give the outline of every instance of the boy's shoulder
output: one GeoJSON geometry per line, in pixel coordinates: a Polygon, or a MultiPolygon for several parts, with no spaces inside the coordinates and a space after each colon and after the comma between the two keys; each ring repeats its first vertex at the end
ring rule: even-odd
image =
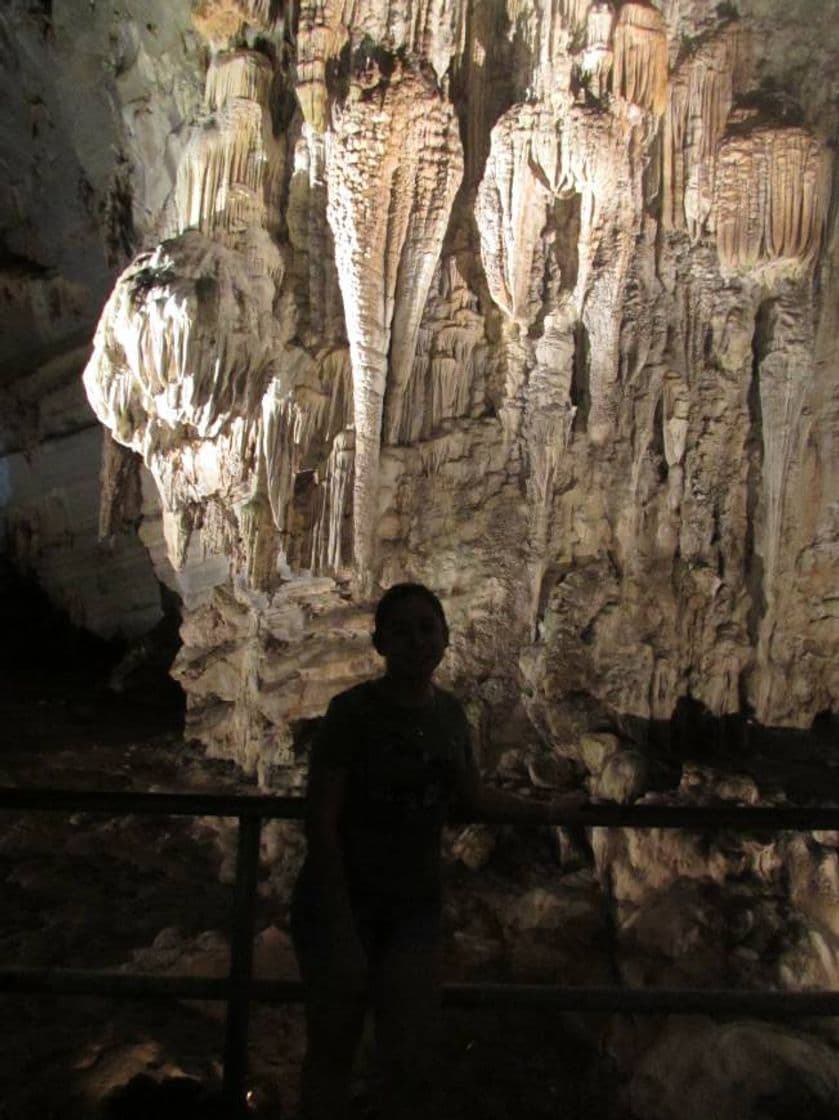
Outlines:
{"type": "Polygon", "coordinates": [[[445,711],[456,713],[463,713],[463,705],[460,699],[452,692],[439,686],[435,685],[435,702],[445,711]]]}
{"type": "Polygon", "coordinates": [[[347,714],[362,711],[375,704],[377,700],[376,678],[358,683],[336,694],[330,702],[329,707],[331,711],[341,714],[347,714]]]}

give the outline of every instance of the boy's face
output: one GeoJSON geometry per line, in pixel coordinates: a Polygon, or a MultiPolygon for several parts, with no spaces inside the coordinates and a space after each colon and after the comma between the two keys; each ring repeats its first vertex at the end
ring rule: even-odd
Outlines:
{"type": "Polygon", "coordinates": [[[393,677],[413,680],[430,678],[442,659],[447,645],[447,638],[444,624],[438,613],[430,603],[421,596],[408,596],[396,605],[389,613],[383,626],[376,636],[376,648],[386,661],[388,674],[393,677]]]}

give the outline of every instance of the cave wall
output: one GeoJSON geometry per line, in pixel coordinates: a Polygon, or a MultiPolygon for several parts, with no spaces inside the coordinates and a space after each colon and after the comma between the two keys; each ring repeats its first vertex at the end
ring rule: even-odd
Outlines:
{"type": "MultiPolygon", "coordinates": [[[[192,731],[215,751],[266,772],[293,761],[291,724],[319,714],[330,692],[372,670],[365,609],[378,587],[404,577],[424,579],[443,595],[455,634],[444,675],[469,700],[484,749],[520,735],[576,755],[581,732],[667,722],[686,697],[718,716],[746,712],[763,724],[803,727],[836,702],[836,457],[836,225],[831,151],[837,127],[829,92],[839,44],[822,5],[585,2],[356,1],[299,4],[209,0],[171,5],[14,5],[4,21],[9,80],[19,110],[6,119],[3,151],[20,153],[4,199],[5,387],[16,426],[5,447],[15,455],[39,442],[37,376],[56,351],[64,357],[60,389],[72,394],[74,350],[104,304],[84,384],[95,414],[130,457],[105,444],[100,535],[141,526],[157,575],[185,597],[184,646],[174,671],[187,693],[192,731]]],[[[6,519],[8,548],[25,535],[32,504],[6,519]]],[[[83,406],[68,427],[87,428],[83,406]]]]}
{"type": "MultiPolygon", "coordinates": [[[[380,588],[402,578],[423,579],[442,594],[453,634],[441,677],[464,698],[484,771],[519,793],[586,783],[595,799],[676,804],[784,804],[808,726],[837,702],[837,404],[839,313],[834,94],[839,36],[821,0],[629,3],[552,0],[339,0],[291,6],[260,0],[99,4],[19,2],[0,14],[7,113],[2,128],[0,507],[4,551],[37,574],[77,619],[104,632],[148,628],[158,616],[160,580],[183,602],[182,647],[172,670],[188,697],[188,733],[279,790],[302,782],[307,732],[334,692],[378,670],[369,640],[371,604],[380,588]],[[789,769],[749,777],[746,750],[722,758],[704,715],[774,726],[789,769]],[[686,739],[659,756],[644,739],[674,731],[686,739]]],[[[835,988],[839,974],[839,836],[826,832],[779,837],[556,830],[539,840],[475,825],[446,846],[458,883],[446,911],[468,967],[495,962],[518,981],[835,988]]],[[[835,1037],[757,1024],[690,1020],[606,1027],[598,1043],[631,1072],[630,1101],[639,1116],[706,1115],[706,1100],[684,1087],[709,1085],[720,1117],[766,1116],[762,1099],[805,1082],[836,1102],[835,1037]]],[[[273,886],[286,894],[299,844],[275,826],[267,830],[273,886]]]]}

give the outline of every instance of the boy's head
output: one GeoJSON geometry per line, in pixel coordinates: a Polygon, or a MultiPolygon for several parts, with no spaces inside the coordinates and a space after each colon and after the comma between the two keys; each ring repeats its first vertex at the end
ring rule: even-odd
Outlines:
{"type": "Polygon", "coordinates": [[[404,677],[430,677],[442,658],[449,641],[449,632],[444,610],[439,599],[429,588],[417,583],[401,583],[393,586],[384,593],[376,608],[373,641],[376,650],[385,658],[389,674],[404,677]]]}

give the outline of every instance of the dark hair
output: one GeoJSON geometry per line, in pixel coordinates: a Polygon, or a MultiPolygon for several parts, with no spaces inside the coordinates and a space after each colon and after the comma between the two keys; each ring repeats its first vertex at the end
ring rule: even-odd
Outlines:
{"type": "Polygon", "coordinates": [[[402,582],[392,586],[384,592],[376,607],[374,636],[380,633],[387,624],[389,618],[403,601],[410,598],[419,598],[425,600],[433,609],[442,623],[447,641],[449,635],[448,624],[442,604],[437,595],[423,584],[412,582],[402,582]]]}

